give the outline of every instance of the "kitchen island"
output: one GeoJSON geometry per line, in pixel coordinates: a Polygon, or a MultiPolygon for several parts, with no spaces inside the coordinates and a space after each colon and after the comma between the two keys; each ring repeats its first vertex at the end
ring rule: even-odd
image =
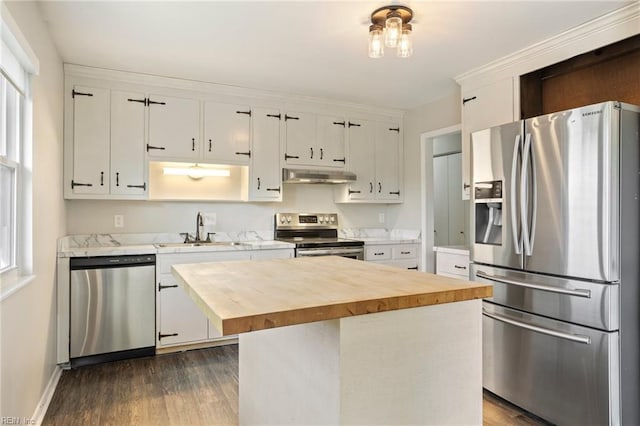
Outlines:
{"type": "Polygon", "coordinates": [[[323,257],[173,265],[173,274],[223,335],[240,333],[239,378],[239,424],[482,424],[482,377],[481,298],[492,296],[491,286],[337,257],[323,257]]]}

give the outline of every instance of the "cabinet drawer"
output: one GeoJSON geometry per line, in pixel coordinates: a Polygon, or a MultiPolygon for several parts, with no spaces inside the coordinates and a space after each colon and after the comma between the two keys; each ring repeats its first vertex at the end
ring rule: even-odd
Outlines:
{"type": "Polygon", "coordinates": [[[393,259],[410,259],[417,258],[417,247],[411,246],[405,245],[407,246],[397,246],[393,247],[392,252],[393,259]]]}
{"type": "Polygon", "coordinates": [[[365,245],[365,260],[370,260],[374,261],[379,260],[386,260],[391,259],[392,252],[391,247],[385,246],[374,246],[366,247],[365,245]]]}
{"type": "Polygon", "coordinates": [[[444,273],[462,276],[468,279],[469,273],[469,259],[468,255],[438,252],[436,258],[436,273],[444,273]]]}

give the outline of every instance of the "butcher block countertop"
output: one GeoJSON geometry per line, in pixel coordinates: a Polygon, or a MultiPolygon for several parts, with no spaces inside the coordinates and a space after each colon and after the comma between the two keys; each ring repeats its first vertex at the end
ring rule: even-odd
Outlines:
{"type": "Polygon", "coordinates": [[[373,313],[492,297],[492,285],[470,282],[335,256],[261,260],[218,262],[174,265],[172,269],[175,276],[219,331],[224,335],[373,313]]]}

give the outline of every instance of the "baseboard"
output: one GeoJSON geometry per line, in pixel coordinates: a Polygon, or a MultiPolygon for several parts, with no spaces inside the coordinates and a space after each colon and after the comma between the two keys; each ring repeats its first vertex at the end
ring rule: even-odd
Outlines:
{"type": "Polygon", "coordinates": [[[48,408],[53,396],[62,373],[62,369],[56,365],[54,370],[46,387],[37,405],[32,418],[32,424],[41,425],[43,421],[48,408]]]}

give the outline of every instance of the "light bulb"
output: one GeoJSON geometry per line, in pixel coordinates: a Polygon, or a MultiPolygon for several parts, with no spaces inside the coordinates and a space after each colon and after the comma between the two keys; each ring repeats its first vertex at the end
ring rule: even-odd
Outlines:
{"type": "Polygon", "coordinates": [[[379,58],[383,56],[384,52],[383,33],[381,25],[371,25],[369,32],[369,42],[368,49],[370,58],[379,58]]]}
{"type": "Polygon", "coordinates": [[[413,52],[411,36],[411,31],[412,29],[410,24],[403,25],[402,33],[398,42],[397,49],[397,56],[402,58],[406,58],[411,56],[413,52]]]}
{"type": "Polygon", "coordinates": [[[385,22],[385,43],[387,47],[396,47],[400,38],[402,30],[402,20],[400,16],[397,12],[390,12],[385,22]]]}

